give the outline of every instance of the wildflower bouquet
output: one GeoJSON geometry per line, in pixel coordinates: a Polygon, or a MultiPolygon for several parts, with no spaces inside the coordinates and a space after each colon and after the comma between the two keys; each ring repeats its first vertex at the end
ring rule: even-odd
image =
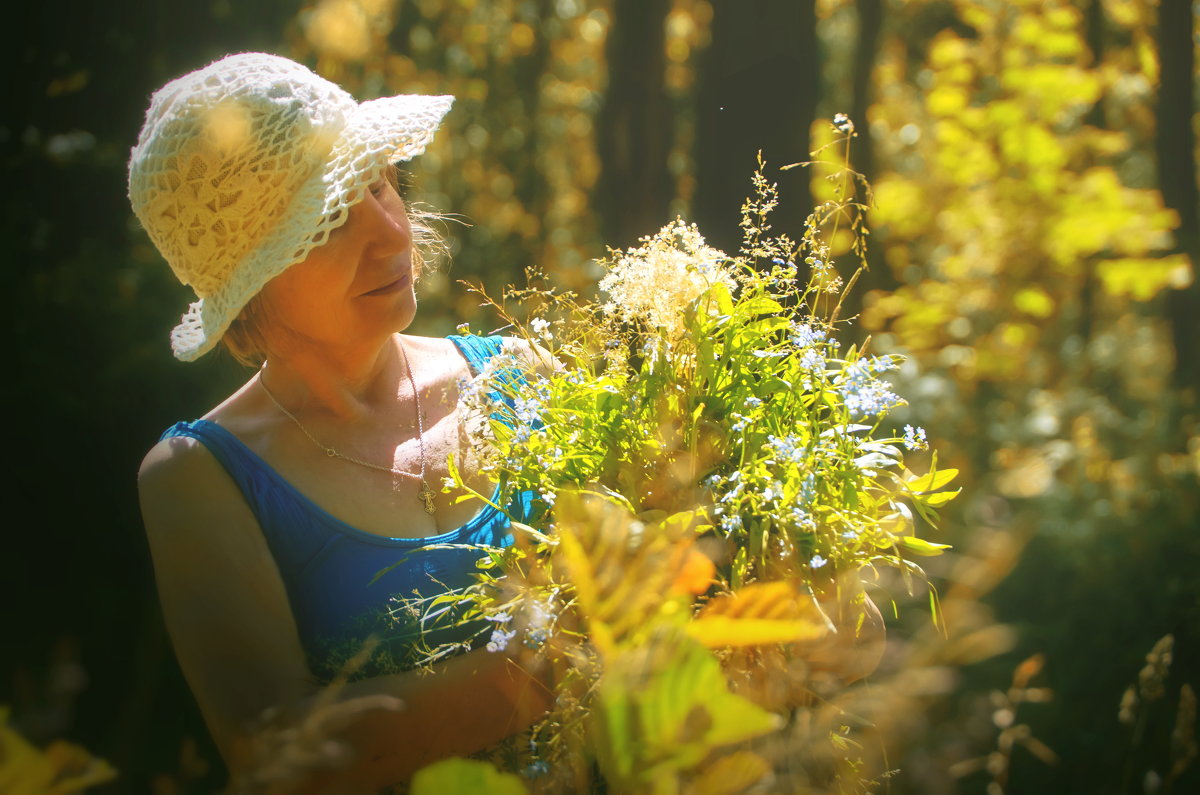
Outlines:
{"type": "MultiPolygon", "coordinates": [[[[473,609],[488,620],[488,646],[496,651],[516,642],[557,668],[558,707],[531,741],[533,773],[561,762],[556,787],[578,788],[584,768],[570,760],[596,760],[609,785],[620,791],[652,791],[666,782],[700,781],[732,793],[768,771],[772,761],[746,748],[721,756],[718,751],[768,734],[813,691],[813,660],[836,634],[853,642],[875,609],[862,590],[863,577],[881,567],[897,568],[908,578],[923,575],[913,556],[938,554],[944,547],[915,535],[917,520],[933,525],[938,507],[958,494],[944,489],[956,472],[935,466],[919,478],[904,468],[904,450],[927,449],[924,430],[908,426],[901,433],[886,426],[888,411],[904,403],[884,377],[900,365],[899,357],[838,344],[842,303],[859,272],[844,284],[830,247],[848,238],[847,250],[865,268],[864,181],[844,161],[831,175],[837,197],[814,210],[799,241],[771,233],[769,218],[778,196],[761,163],[742,216],[743,245],[735,257],[709,247],[695,226],[676,220],[635,248],[610,254],[600,286],[604,299],[588,301],[534,289],[510,292],[495,308],[524,333],[462,390],[465,409],[482,428],[478,451],[501,485],[500,506],[519,493],[532,492],[544,512],[537,528],[515,524],[518,543],[480,563],[484,578],[473,609]],[[524,323],[506,309],[514,298],[535,309],[524,323]]],[[[834,143],[847,153],[854,127],[839,116],[834,143]]],[[[466,489],[451,463],[450,488],[466,489]]]]}

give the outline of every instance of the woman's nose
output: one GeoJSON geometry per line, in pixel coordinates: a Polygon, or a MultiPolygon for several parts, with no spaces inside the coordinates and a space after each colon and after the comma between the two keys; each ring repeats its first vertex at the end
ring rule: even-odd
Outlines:
{"type": "Polygon", "coordinates": [[[398,197],[380,197],[369,192],[363,203],[366,226],[370,235],[369,246],[375,249],[378,255],[387,256],[402,253],[408,249],[411,244],[412,235],[406,211],[398,197]]]}

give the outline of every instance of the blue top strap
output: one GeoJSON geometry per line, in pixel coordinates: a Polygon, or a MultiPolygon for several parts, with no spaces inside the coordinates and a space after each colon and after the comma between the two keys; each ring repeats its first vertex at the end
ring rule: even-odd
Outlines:
{"type": "MultiPolygon", "coordinates": [[[[333,516],[304,495],[228,430],[208,420],[176,423],[163,437],[187,436],[202,442],[237,484],[260,525],[284,583],[301,638],[314,674],[323,681],[331,680],[372,634],[382,641],[359,675],[371,675],[409,669],[420,662],[431,649],[457,643],[462,651],[471,646],[483,627],[461,623],[454,611],[431,604],[441,595],[472,585],[477,562],[489,548],[512,544],[510,517],[526,523],[531,518],[533,494],[520,494],[505,512],[487,504],[466,524],[446,533],[422,538],[393,538],[365,532],[333,516]]],[[[501,350],[501,337],[450,337],[476,374],[501,350]]],[[[499,500],[498,487],[491,502],[499,500]]]]}

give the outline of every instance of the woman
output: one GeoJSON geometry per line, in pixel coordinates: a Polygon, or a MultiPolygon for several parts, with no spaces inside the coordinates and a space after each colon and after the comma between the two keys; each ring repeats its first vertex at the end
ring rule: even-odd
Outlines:
{"type": "Polygon", "coordinates": [[[401,781],[431,760],[478,751],[527,726],[545,709],[548,689],[507,654],[471,649],[471,631],[426,606],[439,594],[470,582],[479,546],[510,543],[506,515],[439,492],[452,453],[471,488],[487,493],[457,410],[457,386],[500,348],[497,338],[431,339],[400,335],[417,311],[413,288],[420,264],[413,223],[396,186],[392,164],[421,154],[451,104],[451,97],[397,96],[358,104],[343,90],[288,59],[253,53],[230,56],[163,86],[154,96],[128,170],[134,211],[174,271],[198,296],[171,337],[175,355],[190,362],[224,341],[238,357],[259,356],[265,363],[247,383],[198,421],[175,425],[148,454],[139,473],[140,500],[166,623],[185,675],[235,781],[253,779],[265,715],[280,737],[316,711],[326,718],[321,730],[353,751],[342,765],[304,772],[303,787],[316,791],[369,791],[401,781]],[[409,669],[430,646],[462,650],[419,675],[409,669]],[[322,686],[342,670],[353,675],[331,704],[321,700],[322,686]]]}

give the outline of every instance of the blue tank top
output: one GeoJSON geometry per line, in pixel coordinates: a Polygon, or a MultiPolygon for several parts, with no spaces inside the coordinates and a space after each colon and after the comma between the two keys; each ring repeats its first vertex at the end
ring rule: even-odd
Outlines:
{"type": "MultiPolygon", "coordinates": [[[[372,636],[380,642],[355,674],[355,678],[409,670],[424,661],[433,649],[455,654],[487,641],[483,622],[464,622],[453,604],[437,598],[475,583],[476,564],[490,547],[503,547],[512,544],[510,518],[527,523],[532,519],[533,493],[518,494],[505,512],[486,504],[468,523],[444,534],[420,538],[391,538],[362,531],[334,517],[315,504],[226,429],[208,420],[176,423],[161,438],[187,436],[202,442],[237,484],[258,521],[284,583],[312,673],[322,682],[330,681],[372,636]]],[[[451,336],[475,374],[501,349],[502,337],[451,336]]],[[[497,503],[499,487],[491,500],[497,503]]]]}

